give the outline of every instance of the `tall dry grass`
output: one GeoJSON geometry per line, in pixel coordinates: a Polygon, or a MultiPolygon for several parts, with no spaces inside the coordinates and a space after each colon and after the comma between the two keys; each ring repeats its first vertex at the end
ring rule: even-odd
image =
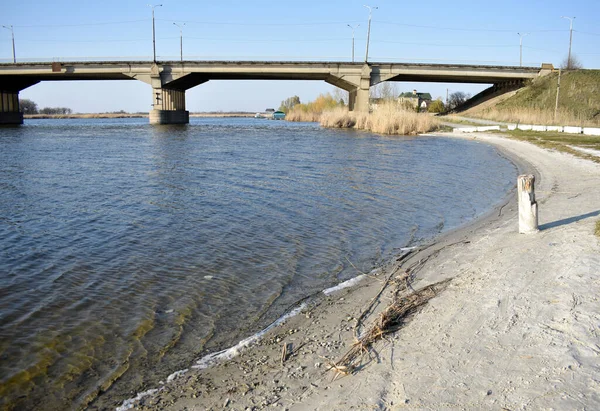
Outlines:
{"type": "Polygon", "coordinates": [[[299,109],[291,109],[286,115],[285,120],[289,121],[298,122],[319,122],[321,118],[322,112],[308,111],[303,110],[299,109]]]}
{"type": "Polygon", "coordinates": [[[305,104],[301,103],[296,105],[286,113],[286,121],[309,122],[319,122],[321,118],[322,113],[336,108],[343,104],[329,93],[325,93],[318,96],[316,100],[305,104]]]}
{"type": "Polygon", "coordinates": [[[389,102],[379,106],[377,110],[371,113],[359,112],[350,112],[344,108],[339,108],[329,111],[323,113],[320,121],[321,126],[333,128],[352,128],[369,131],[380,134],[397,135],[414,135],[428,132],[436,130],[440,124],[436,118],[426,113],[417,113],[406,109],[396,102],[389,102]]]}

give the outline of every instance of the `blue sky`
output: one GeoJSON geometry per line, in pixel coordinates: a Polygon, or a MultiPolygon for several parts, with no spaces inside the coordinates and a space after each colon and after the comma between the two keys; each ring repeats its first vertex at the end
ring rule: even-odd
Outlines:
{"type": "MultiPolygon", "coordinates": [[[[369,61],[379,61],[519,65],[519,32],[528,34],[523,41],[523,65],[539,66],[543,62],[558,64],[567,56],[569,43],[569,21],[560,16],[574,16],[573,52],[586,68],[600,68],[600,0],[573,0],[569,2],[553,0],[507,0],[492,2],[478,0],[432,1],[424,2],[388,0],[303,1],[299,2],[163,0],[156,10],[156,48],[158,59],[179,59],[179,30],[173,23],[183,24],[184,58],[191,60],[315,60],[351,61],[351,31],[347,24],[357,25],[355,50],[357,61],[364,60],[368,13],[364,4],[380,7],[373,12],[369,61]]],[[[5,0],[0,5],[0,25],[14,25],[17,61],[66,61],[71,60],[152,59],[151,10],[147,1],[41,1],[25,0],[17,2],[5,0]]],[[[147,111],[151,109],[151,87],[139,81],[45,82],[21,91],[21,98],[30,98],[42,106],[66,106],[77,112],[117,111],[147,111]]],[[[258,111],[277,106],[284,98],[298,94],[302,101],[312,100],[320,93],[332,91],[334,87],[323,82],[257,81],[212,81],[187,91],[187,108],[191,111],[233,110],[258,111]]],[[[397,83],[398,92],[416,89],[445,97],[446,88],[474,93],[481,90],[482,86],[415,83],[397,83]]],[[[11,33],[6,29],[0,29],[0,61],[7,62],[12,60],[11,33]]]]}

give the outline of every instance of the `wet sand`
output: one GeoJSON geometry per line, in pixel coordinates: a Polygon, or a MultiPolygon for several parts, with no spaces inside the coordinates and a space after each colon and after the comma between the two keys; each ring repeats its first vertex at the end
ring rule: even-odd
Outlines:
{"type": "MultiPolygon", "coordinates": [[[[469,225],[449,233],[401,263],[403,268],[420,261],[425,262],[410,285],[416,290],[444,279],[451,279],[447,288],[409,318],[401,329],[377,343],[370,355],[354,373],[347,376],[329,369],[328,365],[340,359],[353,345],[355,320],[380,290],[384,280],[400,263],[395,261],[368,275],[359,284],[310,301],[302,312],[269,332],[237,356],[205,369],[192,369],[172,376],[151,393],[124,405],[143,410],[235,410],[286,409],[290,410],[405,409],[600,409],[600,239],[594,235],[594,224],[600,217],[600,165],[565,154],[542,149],[527,143],[503,138],[496,135],[475,134],[465,137],[495,145],[516,163],[521,172],[537,174],[536,195],[539,204],[540,232],[532,235],[519,235],[514,192],[507,198],[506,203],[469,225]],[[285,344],[290,350],[282,361],[282,351],[285,344]]],[[[383,292],[365,323],[372,323],[390,302],[395,286],[389,285],[383,292]]],[[[467,190],[464,195],[478,195],[467,190]]]]}

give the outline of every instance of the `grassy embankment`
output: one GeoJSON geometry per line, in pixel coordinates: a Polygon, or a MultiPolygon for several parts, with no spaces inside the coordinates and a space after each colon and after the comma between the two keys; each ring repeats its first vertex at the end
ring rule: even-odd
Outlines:
{"type": "Polygon", "coordinates": [[[426,113],[420,114],[408,110],[394,102],[380,105],[373,113],[351,112],[337,101],[330,94],[321,95],[313,102],[294,106],[286,115],[286,120],[293,121],[319,122],[323,127],[334,128],[352,128],[369,131],[381,134],[412,135],[436,130],[440,123],[436,118],[426,113]]]}
{"type": "Polygon", "coordinates": [[[465,111],[461,115],[497,121],[527,124],[585,126],[595,127],[600,126],[600,70],[577,70],[577,71],[562,72],[557,116],[554,118],[558,76],[557,72],[534,80],[526,87],[507,97],[501,96],[465,111]]]}

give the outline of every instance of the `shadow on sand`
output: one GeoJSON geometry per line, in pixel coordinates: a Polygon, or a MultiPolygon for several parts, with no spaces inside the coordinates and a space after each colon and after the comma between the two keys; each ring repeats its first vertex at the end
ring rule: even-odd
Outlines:
{"type": "Polygon", "coordinates": [[[544,230],[552,228],[577,222],[581,220],[600,215],[600,210],[588,213],[577,216],[571,217],[553,222],[545,224],[540,225],[539,228],[540,230],[544,230]]]}

